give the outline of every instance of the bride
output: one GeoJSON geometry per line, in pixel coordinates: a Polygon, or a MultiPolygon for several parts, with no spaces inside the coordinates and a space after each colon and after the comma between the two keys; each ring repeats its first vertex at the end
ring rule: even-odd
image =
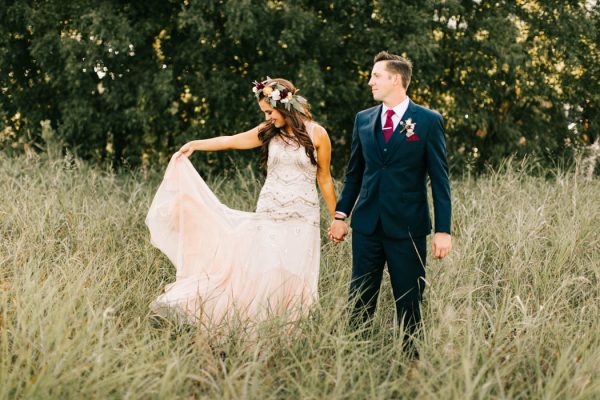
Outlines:
{"type": "Polygon", "coordinates": [[[152,243],[166,255],[176,268],[176,278],[150,306],[159,316],[174,312],[192,323],[219,324],[236,319],[257,322],[273,315],[294,319],[306,313],[310,305],[318,299],[317,287],[320,261],[320,215],[318,194],[315,185],[317,181],[331,218],[334,218],[336,199],[330,171],[331,146],[327,131],[313,120],[308,102],[297,94],[298,90],[287,79],[269,79],[255,83],[253,90],[266,121],[253,129],[235,135],[188,142],[172,157],[162,182],[152,202],[145,222],[149,229],[152,243]],[[227,149],[249,149],[261,147],[263,165],[267,170],[267,176],[254,213],[230,209],[219,201],[187,159],[195,151],[215,151],[227,149]]]}

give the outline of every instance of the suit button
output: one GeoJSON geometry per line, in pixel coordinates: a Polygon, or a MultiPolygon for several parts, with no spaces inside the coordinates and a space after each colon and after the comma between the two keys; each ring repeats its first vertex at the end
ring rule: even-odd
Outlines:
{"type": "Polygon", "coordinates": [[[386,149],[385,147],[384,152],[387,152],[387,148],[386,149]]]}

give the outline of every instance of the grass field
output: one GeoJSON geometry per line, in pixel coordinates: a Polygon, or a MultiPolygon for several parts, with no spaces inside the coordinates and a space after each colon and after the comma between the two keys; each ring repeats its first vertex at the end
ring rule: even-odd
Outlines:
{"type": "MultiPolygon", "coordinates": [[[[423,337],[419,343],[421,362],[411,364],[401,352],[400,337],[394,327],[390,283],[385,279],[378,311],[369,336],[346,330],[346,296],[351,263],[349,242],[336,247],[323,240],[319,304],[310,317],[300,323],[292,336],[265,325],[265,334],[248,347],[234,333],[229,340],[213,341],[209,333],[186,326],[150,318],[148,305],[175,276],[169,261],[150,245],[144,217],[161,177],[159,173],[113,173],[95,169],[70,157],[53,161],[9,157],[0,152],[0,398],[77,399],[129,398],[376,399],[399,398],[466,399],[600,399],[600,180],[584,181],[573,173],[556,171],[541,179],[531,166],[509,166],[476,179],[465,177],[453,179],[454,222],[454,251],[448,259],[428,262],[423,337]]],[[[251,211],[260,190],[261,179],[245,169],[229,175],[206,178],[224,204],[251,211]]]]}

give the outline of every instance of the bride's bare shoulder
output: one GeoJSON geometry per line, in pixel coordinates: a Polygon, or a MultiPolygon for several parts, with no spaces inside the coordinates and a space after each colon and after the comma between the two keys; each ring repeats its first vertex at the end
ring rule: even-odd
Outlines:
{"type": "Polygon", "coordinates": [[[328,135],[327,132],[327,131],[322,125],[315,121],[311,121],[314,127],[313,128],[313,135],[317,136],[318,135],[322,136],[324,135],[328,135]]]}
{"type": "Polygon", "coordinates": [[[316,121],[309,122],[314,125],[309,130],[311,139],[316,147],[318,148],[321,143],[329,143],[329,136],[326,129],[316,121]]]}

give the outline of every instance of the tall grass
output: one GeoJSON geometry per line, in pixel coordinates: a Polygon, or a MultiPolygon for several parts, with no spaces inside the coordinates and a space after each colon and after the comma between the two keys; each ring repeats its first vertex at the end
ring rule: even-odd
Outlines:
{"type": "MultiPolygon", "coordinates": [[[[273,327],[249,345],[234,334],[227,340],[213,340],[209,332],[150,317],[148,305],[160,292],[163,285],[173,279],[174,271],[166,258],[150,245],[143,221],[161,174],[117,174],[93,168],[72,158],[50,161],[43,158],[13,158],[0,154],[0,387],[0,398],[409,398],[496,398],[591,399],[600,397],[600,182],[581,180],[570,172],[555,171],[550,179],[536,177],[524,166],[511,163],[478,179],[458,179],[453,182],[454,216],[454,251],[445,261],[428,261],[423,337],[418,344],[422,360],[413,364],[401,352],[401,337],[394,326],[391,290],[386,276],[376,317],[368,335],[345,330],[347,288],[351,270],[350,242],[336,246],[323,241],[319,305],[290,335],[273,327]]],[[[253,209],[262,180],[243,168],[228,179],[215,176],[207,179],[219,197],[232,208],[253,209]]]]}

